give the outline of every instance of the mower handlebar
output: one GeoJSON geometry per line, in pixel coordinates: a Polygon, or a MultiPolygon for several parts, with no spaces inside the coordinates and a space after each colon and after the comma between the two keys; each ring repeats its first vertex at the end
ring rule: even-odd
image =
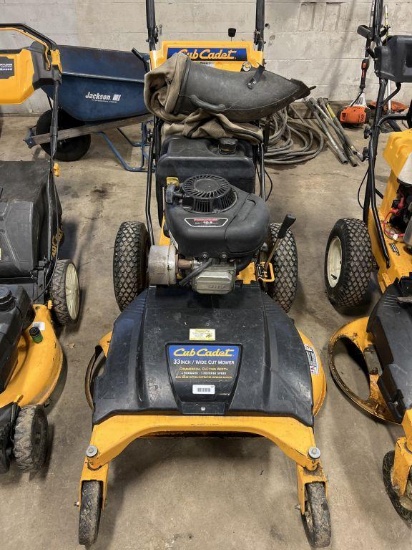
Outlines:
{"type": "Polygon", "coordinates": [[[155,5],[154,0],[146,0],[146,17],[148,36],[149,49],[154,51],[157,41],[158,43],[158,29],[156,25],[155,9],[155,5]]]}
{"type": "Polygon", "coordinates": [[[257,47],[258,51],[263,51],[264,45],[264,39],[265,17],[265,0],[256,0],[256,10],[255,25],[254,42],[257,47]]]}
{"type": "Polygon", "coordinates": [[[57,49],[57,45],[54,41],[30,27],[24,24],[20,23],[14,23],[10,24],[4,23],[0,23],[0,31],[16,31],[42,44],[46,47],[51,50],[57,49]]]}

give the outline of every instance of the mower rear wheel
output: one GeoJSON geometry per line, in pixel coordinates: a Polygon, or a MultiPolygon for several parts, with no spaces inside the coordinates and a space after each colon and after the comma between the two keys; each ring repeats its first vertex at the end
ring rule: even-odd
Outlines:
{"type": "Polygon", "coordinates": [[[122,311],[147,287],[147,267],[149,247],[149,240],[148,233],[144,224],[140,222],[129,222],[122,223],[119,229],[115,240],[113,262],[113,280],[115,297],[120,310],[122,311]]]}
{"type": "Polygon", "coordinates": [[[98,534],[102,507],[103,493],[101,481],[84,481],[82,485],[79,521],[79,544],[88,547],[92,545],[96,541],[98,534]]]}
{"type": "MultiPolygon", "coordinates": [[[[84,135],[58,141],[55,157],[58,160],[65,162],[72,162],[80,159],[86,154],[90,147],[91,143],[91,135],[84,135]]],[[[62,109],[58,109],[58,130],[64,130],[83,126],[84,122],[78,120],[70,115],[62,109]]],[[[52,110],[47,110],[39,118],[36,125],[36,135],[48,134],[50,131],[52,116],[52,110]]],[[[49,155],[51,150],[50,142],[39,144],[45,152],[49,155]]]]}
{"type": "Polygon", "coordinates": [[[402,519],[411,524],[412,524],[412,469],[409,474],[405,495],[400,496],[393,485],[392,478],[394,463],[394,451],[390,451],[384,456],[382,469],[384,485],[387,493],[396,511],[402,519]]]}
{"type": "Polygon", "coordinates": [[[330,233],[325,254],[324,276],[327,294],[331,303],[338,307],[355,307],[365,303],[370,279],[373,267],[373,259],[370,239],[366,225],[362,220],[347,218],[338,220],[330,233]]]}
{"type": "Polygon", "coordinates": [[[75,323],[78,319],[80,307],[80,293],[78,276],[76,268],[71,260],[57,260],[55,268],[53,273],[50,290],[54,314],[59,324],[63,326],[75,323]]]}
{"type": "Polygon", "coordinates": [[[28,472],[37,472],[44,464],[46,459],[48,442],[48,422],[43,406],[36,405],[23,407],[18,414],[15,425],[14,438],[14,446],[13,450],[16,463],[19,469],[28,472]]]}
{"type": "Polygon", "coordinates": [[[317,548],[324,548],[329,546],[331,537],[331,529],[330,514],[326,496],[324,483],[316,482],[305,485],[305,496],[306,494],[305,504],[306,510],[302,518],[308,539],[312,547],[317,548]]]}
{"type": "MultiPolygon", "coordinates": [[[[296,295],[298,278],[298,257],[296,243],[292,231],[288,229],[284,238],[280,240],[274,255],[271,261],[273,267],[275,279],[273,283],[267,283],[267,291],[270,297],[274,299],[287,313],[293,303],[296,295]]],[[[269,251],[272,247],[276,240],[281,224],[273,223],[269,227],[269,251]]]]}

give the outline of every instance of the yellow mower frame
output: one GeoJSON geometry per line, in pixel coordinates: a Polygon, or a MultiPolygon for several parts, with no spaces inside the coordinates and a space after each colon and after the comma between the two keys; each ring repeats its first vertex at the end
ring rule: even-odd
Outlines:
{"type": "MultiPolygon", "coordinates": [[[[359,407],[370,415],[387,422],[396,422],[383,397],[378,385],[380,374],[372,335],[367,330],[369,317],[364,317],[347,324],[334,333],[330,340],[328,350],[330,371],[334,380],[340,389],[359,407]],[[369,395],[367,399],[362,399],[353,392],[342,379],[336,367],[334,357],[335,346],[341,340],[350,340],[361,353],[364,359],[369,380],[369,395]]],[[[384,236],[390,260],[389,266],[384,256],[380,244],[373,216],[369,214],[368,221],[368,228],[371,244],[372,252],[378,266],[377,277],[380,289],[383,293],[391,284],[403,277],[408,277],[412,271],[412,257],[410,252],[402,241],[394,241],[385,232],[384,236]]],[[[387,216],[397,195],[403,169],[412,162],[412,129],[390,134],[383,155],[391,169],[382,201],[378,210],[379,219],[382,224],[386,221],[387,216]]],[[[412,410],[408,409],[405,413],[401,424],[406,435],[396,440],[393,466],[391,476],[391,487],[386,480],[387,490],[392,500],[405,498],[412,470],[412,410]]],[[[412,493],[408,493],[408,497],[412,504],[412,493]]]]}

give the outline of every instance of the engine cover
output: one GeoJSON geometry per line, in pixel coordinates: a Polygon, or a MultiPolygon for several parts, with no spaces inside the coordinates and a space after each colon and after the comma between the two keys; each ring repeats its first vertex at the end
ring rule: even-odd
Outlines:
{"type": "Polygon", "coordinates": [[[197,258],[206,255],[212,258],[239,258],[254,254],[260,247],[266,238],[269,221],[269,213],[265,202],[256,195],[247,193],[230,185],[225,179],[211,175],[199,175],[188,179],[177,189],[170,185],[167,190],[165,214],[167,227],[176,244],[180,255],[197,258]]]}
{"type": "Polygon", "coordinates": [[[178,136],[174,136],[165,139],[156,169],[156,179],[159,186],[166,186],[167,177],[176,177],[182,182],[194,174],[212,174],[224,177],[230,184],[250,193],[255,192],[255,173],[256,175],[254,147],[249,141],[233,139],[229,140],[203,139],[194,139],[178,136]],[[224,147],[224,142],[232,142],[231,147],[224,147]]]}

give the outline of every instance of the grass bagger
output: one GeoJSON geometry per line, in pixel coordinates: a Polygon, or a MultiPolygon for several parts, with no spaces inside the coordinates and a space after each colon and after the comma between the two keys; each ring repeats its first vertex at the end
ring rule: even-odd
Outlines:
{"type": "Polygon", "coordinates": [[[295,219],[288,214],[282,224],[270,223],[263,161],[265,128],[262,132],[258,121],[310,92],[302,82],[289,80],[263,69],[264,1],[257,0],[254,41],[190,42],[165,42],[156,50],[157,37],[153,0],[146,1],[151,67],[145,81],[145,103],[155,115],[147,177],[146,222],[123,222],[115,239],[113,269],[115,295],[121,311],[112,331],[101,339],[86,374],[86,396],[93,410],[93,429],[81,476],[79,542],[87,546],[96,541],[101,513],[107,501],[109,463],[138,437],[171,434],[253,434],[268,438],[296,463],[299,508],[310,543],[317,548],[330,545],[330,519],[326,495],[326,482],[313,432],[314,416],[321,407],[326,391],[325,374],[314,347],[286,314],[295,296],[297,281],[297,249],[290,227],[295,219]],[[150,207],[155,163],[155,191],[161,228],[159,244],[155,246],[150,207]],[[258,174],[259,194],[254,193],[258,174]]]}
{"type": "Polygon", "coordinates": [[[330,301],[338,307],[351,308],[363,304],[368,296],[368,287],[373,268],[377,264],[377,279],[382,295],[370,315],[345,325],[332,336],[329,346],[330,369],[335,382],[351,400],[363,410],[381,420],[399,423],[406,434],[397,440],[394,451],[387,453],[383,461],[383,478],[386,490],[396,510],[403,519],[412,524],[412,349],[411,345],[412,321],[412,129],[390,134],[383,156],[392,169],[383,194],[376,188],[375,167],[380,131],[386,121],[402,121],[412,128],[412,103],[407,114],[384,113],[387,102],[400,90],[402,83],[412,83],[412,36],[394,35],[382,42],[382,0],[376,0],[372,27],[359,26],[358,32],[371,42],[376,76],[380,79],[375,118],[370,129],[367,153],[368,164],[363,212],[363,221],[356,219],[341,219],[335,225],[329,237],[325,260],[325,283],[330,301]],[[347,344],[348,350],[366,375],[369,383],[369,397],[365,400],[351,390],[342,378],[335,364],[336,345],[340,340],[347,344]],[[395,91],[388,97],[386,93],[388,80],[395,83],[395,91]]]}
{"type": "Polygon", "coordinates": [[[51,132],[52,147],[50,160],[16,161],[0,161],[0,443],[0,472],[7,473],[12,457],[21,470],[37,471],[46,460],[48,440],[48,425],[44,407],[56,386],[62,369],[63,355],[53,325],[53,320],[62,325],[77,321],[79,309],[79,289],[76,269],[72,261],[58,259],[59,246],[63,235],[61,227],[61,207],[54,180],[58,167],[53,161],[56,144],[58,92],[60,80],[60,67],[59,52],[53,42],[33,29],[21,24],[1,24],[0,31],[18,31],[34,41],[30,47],[0,52],[0,104],[20,104],[44,83],[54,86],[54,106],[51,132]]]}

